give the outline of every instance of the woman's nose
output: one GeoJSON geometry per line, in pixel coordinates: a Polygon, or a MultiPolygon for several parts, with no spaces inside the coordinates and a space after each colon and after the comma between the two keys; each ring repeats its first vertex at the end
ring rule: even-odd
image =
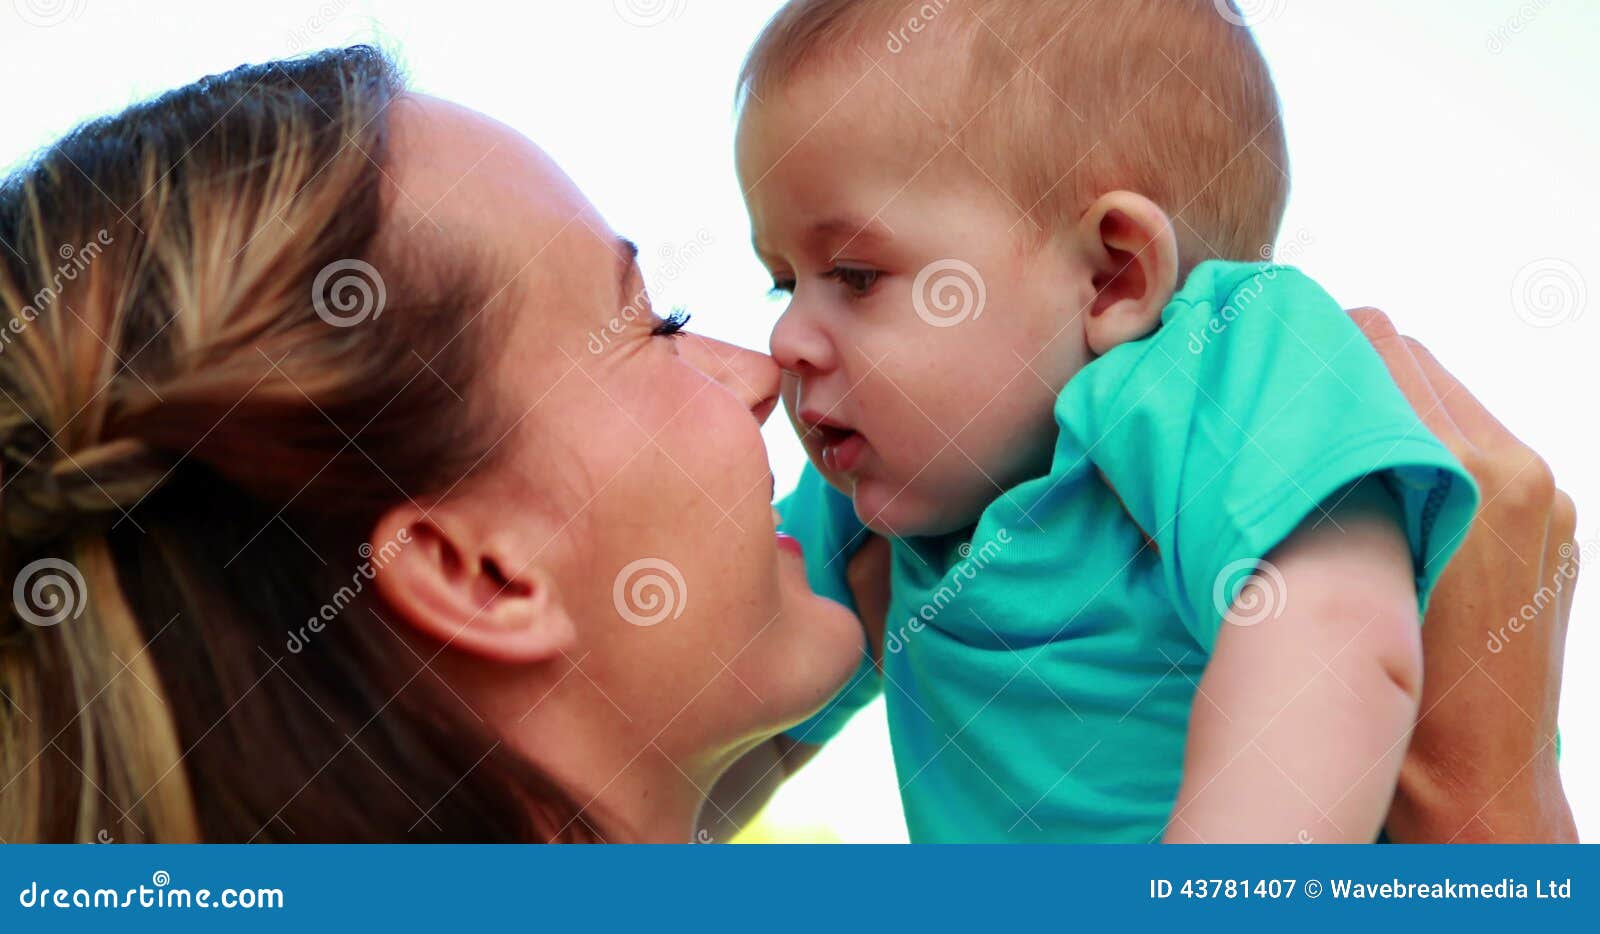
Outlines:
{"type": "Polygon", "coordinates": [[[780,369],[770,356],[698,335],[681,339],[681,352],[703,373],[738,398],[760,423],[764,423],[776,408],[779,398],[780,369]]]}

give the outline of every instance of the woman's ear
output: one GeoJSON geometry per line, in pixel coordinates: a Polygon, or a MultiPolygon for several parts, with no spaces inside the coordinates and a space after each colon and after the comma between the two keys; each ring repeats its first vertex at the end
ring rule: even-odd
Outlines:
{"type": "Polygon", "coordinates": [[[555,589],[553,580],[545,569],[519,561],[490,547],[492,536],[476,532],[470,517],[450,515],[447,506],[436,507],[429,516],[408,504],[388,511],[376,524],[369,544],[377,566],[375,583],[388,608],[410,629],[454,649],[495,661],[516,664],[545,662],[575,645],[576,629],[555,589]]]}
{"type": "Polygon", "coordinates": [[[1159,328],[1161,313],[1176,292],[1179,260],[1176,237],[1166,212],[1147,197],[1126,191],[1114,191],[1099,198],[1080,219],[1077,236],[1087,256],[1096,292],[1085,327],[1090,350],[1098,356],[1121,344],[1142,338],[1159,328]]]}

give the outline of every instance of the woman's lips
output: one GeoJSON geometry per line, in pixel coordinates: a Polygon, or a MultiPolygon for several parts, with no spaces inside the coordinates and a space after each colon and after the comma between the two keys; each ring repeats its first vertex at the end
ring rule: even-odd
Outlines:
{"type": "Polygon", "coordinates": [[[824,466],[829,470],[836,473],[847,474],[854,470],[865,451],[866,443],[863,436],[853,431],[829,431],[830,437],[825,441],[821,454],[824,466]]]}
{"type": "MultiPolygon", "coordinates": [[[[775,531],[776,541],[779,550],[792,554],[803,559],[803,549],[799,541],[793,537],[781,531],[775,531]]],[[[775,528],[781,527],[784,520],[775,505],[771,510],[775,528]]]]}
{"type": "Polygon", "coordinates": [[[778,548],[797,557],[804,557],[803,549],[799,541],[786,533],[778,532],[776,538],[778,548]]]}

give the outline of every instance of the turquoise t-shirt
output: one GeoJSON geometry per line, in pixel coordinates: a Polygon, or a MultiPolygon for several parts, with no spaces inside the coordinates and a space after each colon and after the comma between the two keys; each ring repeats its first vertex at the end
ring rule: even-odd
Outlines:
{"type": "MultiPolygon", "coordinates": [[[[1373,349],[1338,304],[1310,279],[1290,267],[1209,262],[1198,267],[1168,307],[1156,334],[1113,350],[1081,370],[1060,394],[1054,411],[1059,431],[1050,473],[1020,484],[987,507],[970,533],[895,542],[882,674],[865,658],[856,678],[820,713],[788,734],[801,742],[823,743],[880,690],[885,694],[895,762],[911,838],[918,842],[1155,842],[1162,834],[1180,786],[1189,709],[1224,615],[1257,562],[1354,482],[1376,475],[1395,496],[1411,545],[1422,606],[1472,520],[1478,495],[1470,476],[1418,419],[1373,349]]],[[[844,566],[865,535],[850,502],[808,468],[795,494],[780,504],[785,530],[803,542],[812,587],[850,605],[844,566]]]]}

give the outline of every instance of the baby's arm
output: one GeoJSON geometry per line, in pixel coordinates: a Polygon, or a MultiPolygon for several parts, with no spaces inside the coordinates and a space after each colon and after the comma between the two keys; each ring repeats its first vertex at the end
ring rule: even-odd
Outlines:
{"type": "Polygon", "coordinates": [[[1413,563],[1393,498],[1373,479],[1357,485],[1329,518],[1319,513],[1269,554],[1267,561],[1281,576],[1259,575],[1241,592],[1218,635],[1191,712],[1183,781],[1174,814],[1166,832],[1166,842],[1373,842],[1392,798],[1417,709],[1421,676],[1420,637],[1413,563]],[[1264,608],[1260,601],[1283,608],[1280,616],[1240,611],[1264,608]]]}

